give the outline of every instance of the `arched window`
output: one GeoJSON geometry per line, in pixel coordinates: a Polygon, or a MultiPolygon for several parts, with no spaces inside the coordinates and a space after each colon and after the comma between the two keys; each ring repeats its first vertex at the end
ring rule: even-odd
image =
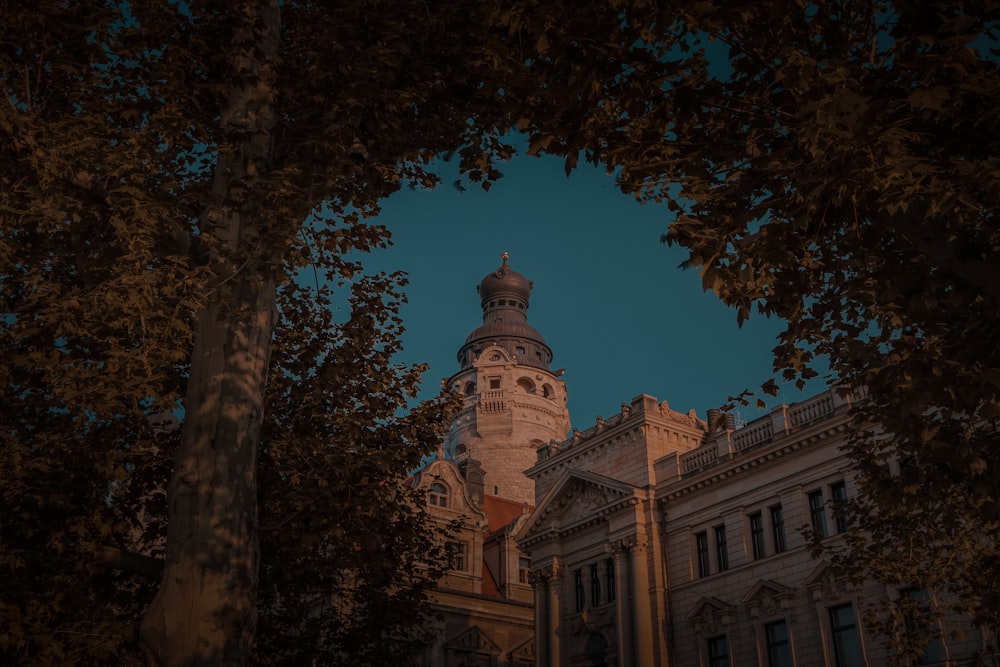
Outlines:
{"type": "Polygon", "coordinates": [[[546,398],[552,398],[554,395],[554,391],[552,387],[548,384],[543,384],[543,396],[546,398]]]}
{"type": "Polygon", "coordinates": [[[435,483],[430,486],[428,491],[429,495],[429,503],[430,505],[444,508],[447,507],[447,489],[441,483],[435,483]]]}
{"type": "Polygon", "coordinates": [[[469,380],[466,384],[463,392],[465,396],[473,396],[476,392],[476,383],[469,380]]]}
{"type": "Polygon", "coordinates": [[[535,385],[528,377],[522,377],[517,380],[517,386],[527,394],[534,394],[536,391],[535,385]]]}

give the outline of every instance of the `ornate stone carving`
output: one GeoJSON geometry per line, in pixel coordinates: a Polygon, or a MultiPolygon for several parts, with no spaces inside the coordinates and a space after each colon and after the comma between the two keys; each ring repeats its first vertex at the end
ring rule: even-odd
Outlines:
{"type": "Polygon", "coordinates": [[[828,563],[822,562],[807,578],[804,583],[805,587],[812,592],[814,600],[821,600],[834,601],[844,598],[850,592],[847,582],[837,578],[830,568],[828,563]]]}
{"type": "Polygon", "coordinates": [[[710,635],[722,631],[735,621],[735,610],[733,606],[715,597],[706,596],[701,599],[687,616],[699,632],[710,635]]]}
{"type": "Polygon", "coordinates": [[[581,485],[581,491],[569,501],[569,505],[563,516],[564,523],[571,523],[591,517],[595,514],[598,508],[608,503],[608,497],[606,493],[595,487],[587,485],[581,485]]]}

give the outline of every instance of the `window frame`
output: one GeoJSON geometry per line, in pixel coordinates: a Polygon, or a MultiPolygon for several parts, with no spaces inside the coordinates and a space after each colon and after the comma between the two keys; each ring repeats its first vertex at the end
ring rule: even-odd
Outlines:
{"type": "Polygon", "coordinates": [[[715,540],[716,556],[717,571],[722,572],[729,570],[728,547],[725,529],[725,524],[721,524],[713,527],[715,540]]]}
{"type": "Polygon", "coordinates": [[[764,525],[762,512],[759,510],[748,514],[748,522],[751,546],[751,555],[754,561],[760,560],[766,557],[764,525]]]}
{"type": "Polygon", "coordinates": [[[605,575],[606,581],[607,601],[610,603],[616,600],[615,564],[613,558],[607,558],[605,561],[605,575]]]}
{"type": "Polygon", "coordinates": [[[599,606],[601,603],[601,588],[597,562],[590,564],[590,595],[591,605],[595,607],[599,606]]]}
{"type": "Polygon", "coordinates": [[[724,634],[706,638],[707,652],[707,663],[709,667],[730,667],[730,662],[729,649],[727,636],[724,634]]]}
{"type": "Polygon", "coordinates": [[[451,541],[447,543],[449,552],[450,564],[450,570],[458,572],[467,572],[468,550],[467,542],[463,541],[451,541]]]}
{"type": "Polygon", "coordinates": [[[697,565],[698,578],[708,577],[711,572],[709,558],[709,549],[708,544],[707,531],[700,531],[694,535],[695,541],[695,561],[697,565]]]}
{"type": "Polygon", "coordinates": [[[844,480],[840,480],[829,485],[831,497],[834,505],[834,519],[836,528],[838,534],[846,532],[850,526],[850,517],[843,506],[846,502],[848,498],[846,484],[844,480]]]}
{"type": "Polygon", "coordinates": [[[775,554],[784,553],[788,548],[782,504],[778,503],[769,507],[769,511],[772,531],[772,541],[775,554]]]}
{"type": "Polygon", "coordinates": [[[582,568],[578,568],[573,571],[574,585],[575,612],[579,613],[583,611],[585,604],[583,576],[582,568]]]}
{"type": "Polygon", "coordinates": [[[448,490],[446,486],[440,482],[435,482],[428,487],[428,504],[435,507],[446,508],[448,507],[448,490]]]}
{"type": "Polygon", "coordinates": [[[857,616],[853,603],[848,602],[827,608],[830,626],[833,657],[835,667],[854,667],[854,665],[863,665],[865,661],[864,652],[857,616]],[[841,647],[843,638],[852,633],[857,649],[856,657],[844,654],[841,647]],[[847,625],[838,625],[837,612],[848,608],[851,613],[851,623],[847,625]],[[850,661],[855,657],[859,659],[859,662],[850,661]]]}
{"type": "Polygon", "coordinates": [[[787,620],[783,618],[771,622],[765,623],[763,629],[764,631],[765,651],[768,667],[782,667],[782,665],[794,665],[794,657],[792,653],[791,640],[789,628],[787,620]],[[772,631],[779,626],[784,628],[784,639],[775,639],[772,631]],[[783,651],[785,658],[779,658],[778,651],[783,651]]]}
{"type": "Polygon", "coordinates": [[[829,536],[828,526],[826,519],[826,511],[823,491],[820,487],[807,493],[807,504],[809,512],[810,522],[813,529],[821,538],[825,538],[829,536]]]}

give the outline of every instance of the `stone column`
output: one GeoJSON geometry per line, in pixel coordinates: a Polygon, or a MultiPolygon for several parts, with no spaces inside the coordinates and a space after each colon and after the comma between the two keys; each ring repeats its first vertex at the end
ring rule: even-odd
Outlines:
{"type": "Polygon", "coordinates": [[[623,667],[630,667],[634,665],[633,650],[633,642],[631,618],[630,589],[628,571],[628,558],[627,547],[621,542],[616,542],[609,546],[615,570],[616,599],[615,603],[617,620],[616,627],[616,636],[618,664],[623,667]]]}
{"type": "MultiPolygon", "coordinates": [[[[560,590],[562,577],[558,562],[554,559],[548,570],[548,623],[549,661],[546,667],[561,667],[560,644],[560,617],[561,613],[560,606],[560,590]]],[[[542,667],[547,663],[543,663],[539,666],[542,667]]]]}
{"type": "Polygon", "coordinates": [[[535,655],[540,667],[544,664],[544,658],[548,653],[548,619],[549,613],[547,604],[548,598],[547,586],[549,581],[542,571],[532,571],[529,575],[529,581],[533,587],[534,599],[534,621],[535,655]]]}
{"type": "Polygon", "coordinates": [[[634,535],[627,539],[631,542],[630,556],[630,563],[632,598],[632,612],[635,651],[634,655],[635,665],[654,665],[653,636],[654,629],[649,596],[649,575],[647,549],[648,543],[645,535],[634,535]]]}

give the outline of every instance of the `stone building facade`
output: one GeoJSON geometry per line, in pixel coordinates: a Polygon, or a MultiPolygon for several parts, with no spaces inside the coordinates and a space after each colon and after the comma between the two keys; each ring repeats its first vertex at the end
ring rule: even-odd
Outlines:
{"type": "MultiPolygon", "coordinates": [[[[854,588],[833,576],[825,562],[811,558],[802,530],[809,526],[834,543],[847,527],[836,502],[855,493],[855,484],[842,453],[851,398],[831,390],[797,404],[777,406],[768,414],[742,426],[710,409],[706,420],[642,394],[585,430],[570,429],[563,382],[548,369],[552,352],[525,318],[531,284],[504,264],[479,284],[485,324],[470,335],[459,353],[460,370],[448,381],[466,395],[464,410],[454,420],[443,454],[415,479],[432,494],[432,508],[442,521],[465,517],[456,571],[444,579],[437,595],[444,616],[438,641],[424,663],[435,667],[533,665],[540,667],[718,667],[741,665],[764,667],[878,667],[888,662],[887,648],[865,628],[862,610],[885,595],[920,595],[915,591],[894,591],[873,583],[854,588]]],[[[920,664],[961,665],[987,650],[983,637],[956,621],[943,629],[945,640],[932,642],[920,664]],[[952,629],[965,631],[964,639],[950,639],[952,629]]]]}

